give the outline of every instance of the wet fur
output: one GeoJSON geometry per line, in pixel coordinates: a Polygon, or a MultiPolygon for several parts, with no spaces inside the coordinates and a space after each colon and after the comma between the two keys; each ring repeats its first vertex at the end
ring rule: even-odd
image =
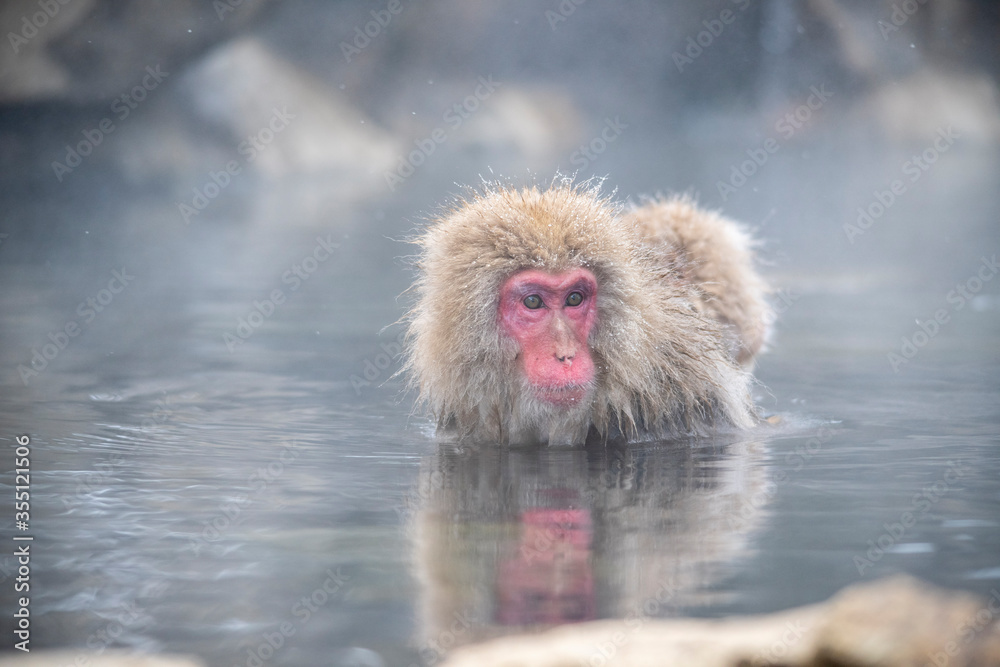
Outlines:
{"type": "Polygon", "coordinates": [[[750,375],[742,368],[762,346],[771,318],[765,299],[765,285],[753,270],[750,238],[732,222],[698,209],[687,199],[657,200],[627,212],[600,194],[596,187],[557,181],[547,189],[488,186],[482,193],[461,200],[428,226],[421,238],[415,306],[410,313],[405,370],[442,431],[477,442],[575,444],[591,436],[606,438],[621,434],[629,438],[710,432],[721,426],[750,427],[757,421],[749,390],[750,375]],[[597,372],[589,403],[567,412],[535,399],[518,372],[516,345],[499,331],[497,311],[500,287],[509,276],[526,267],[557,273],[576,267],[588,268],[598,280],[597,321],[588,340],[597,372]]]}

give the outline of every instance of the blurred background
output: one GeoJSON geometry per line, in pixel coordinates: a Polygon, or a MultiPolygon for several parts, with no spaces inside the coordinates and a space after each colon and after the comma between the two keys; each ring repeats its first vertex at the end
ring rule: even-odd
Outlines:
{"type": "Polygon", "coordinates": [[[384,261],[408,252],[389,240],[406,235],[425,212],[463,186],[496,177],[547,183],[556,172],[601,177],[622,198],[680,189],[760,230],[777,270],[873,277],[903,268],[927,282],[946,277],[948,263],[970,261],[983,240],[997,239],[996,151],[1000,136],[996,6],[963,0],[862,3],[828,0],[609,4],[568,0],[560,4],[417,3],[327,2],[130,3],[122,8],[95,0],[73,1],[48,16],[38,2],[7,2],[0,17],[7,32],[0,69],[5,244],[17,258],[58,262],[64,254],[103,261],[119,251],[181,275],[200,271],[189,251],[207,231],[224,227],[245,242],[225,256],[197,258],[227,264],[266,237],[321,229],[356,236],[345,255],[366,257],[365,265],[383,273],[384,261]],[[896,178],[906,185],[905,195],[856,234],[845,232],[896,178]],[[240,171],[213,198],[213,176],[233,160],[240,171]],[[907,171],[904,164],[927,151],[942,158],[907,171]],[[765,164],[743,165],[772,138],[765,164]],[[288,114],[278,132],[268,128],[276,111],[288,114]]]}
{"type": "MultiPolygon", "coordinates": [[[[526,522],[547,526],[537,507],[575,512],[572,549],[578,562],[599,564],[579,575],[585,617],[621,616],[663,588],[663,572],[681,568],[684,592],[658,615],[767,611],[818,600],[859,579],[900,570],[984,593],[1000,579],[999,482],[1000,272],[1000,6],[987,0],[721,0],[677,2],[398,0],[206,1],[9,0],[0,7],[0,441],[31,433],[37,592],[32,601],[38,646],[134,648],[193,653],[213,664],[251,664],[250,654],[286,620],[300,632],[265,662],[381,665],[438,660],[428,641],[473,599],[483,637],[527,624],[490,609],[531,607],[530,598],[494,602],[517,573],[506,554],[526,522]],[[399,379],[399,319],[406,311],[412,237],[441,204],[486,180],[548,184],[557,173],[598,179],[621,201],[680,190],[754,229],[780,316],[773,344],[758,366],[760,405],[785,415],[789,430],[738,443],[700,443],[691,454],[649,447],[618,456],[575,453],[481,454],[455,462],[438,448],[399,379]],[[970,473],[933,499],[915,527],[873,556],[868,547],[956,460],[970,473]],[[347,580],[302,622],[293,605],[338,572],[347,580]],[[673,537],[692,547],[663,548],[673,537]]],[[[14,559],[0,560],[6,600],[14,559]]]]}

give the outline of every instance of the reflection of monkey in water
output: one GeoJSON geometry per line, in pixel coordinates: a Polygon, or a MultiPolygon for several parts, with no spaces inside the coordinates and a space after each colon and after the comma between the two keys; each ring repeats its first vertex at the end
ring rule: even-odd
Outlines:
{"type": "Polygon", "coordinates": [[[563,623],[617,616],[633,624],[718,600],[725,590],[719,586],[746,552],[748,541],[766,516],[765,471],[759,464],[760,447],[753,442],[715,442],[702,445],[683,443],[577,448],[465,448],[456,451],[445,445],[423,462],[420,478],[420,504],[412,518],[415,576],[420,583],[420,649],[441,653],[460,645],[499,635],[544,628],[563,623]]]}
{"type": "Polygon", "coordinates": [[[751,239],[734,223],[696,208],[687,199],[656,201],[626,213],[595,191],[560,182],[545,190],[495,188],[459,205],[429,226],[421,240],[420,276],[415,286],[419,298],[411,314],[407,368],[443,430],[480,442],[574,444],[592,437],[689,434],[708,431],[719,425],[750,427],[757,419],[748,391],[749,375],[742,370],[763,345],[772,315],[764,300],[765,286],[752,267],[751,239]]]}
{"type": "Polygon", "coordinates": [[[592,524],[589,508],[573,509],[533,508],[522,512],[520,519],[522,534],[512,554],[500,563],[497,580],[498,605],[495,619],[501,625],[518,625],[524,626],[593,620],[596,612],[591,556],[592,540],[592,524]]]}

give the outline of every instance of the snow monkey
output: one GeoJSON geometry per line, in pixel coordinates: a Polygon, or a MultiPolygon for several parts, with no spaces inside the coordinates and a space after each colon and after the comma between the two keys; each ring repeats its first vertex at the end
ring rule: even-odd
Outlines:
{"type": "Polygon", "coordinates": [[[483,192],[460,200],[428,226],[421,237],[415,305],[409,314],[406,372],[437,421],[438,431],[467,441],[508,445],[582,444],[591,439],[661,437],[708,433],[724,427],[747,428],[759,420],[749,392],[751,378],[747,370],[765,340],[773,314],[765,299],[767,287],[753,267],[753,240],[738,224],[699,208],[688,198],[657,199],[630,210],[613,202],[592,185],[555,180],[547,189],[487,185],[483,192]]]}

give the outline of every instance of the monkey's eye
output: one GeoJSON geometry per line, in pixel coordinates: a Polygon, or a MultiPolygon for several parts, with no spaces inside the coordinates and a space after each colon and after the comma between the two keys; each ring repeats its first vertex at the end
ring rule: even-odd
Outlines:
{"type": "Polygon", "coordinates": [[[568,306],[572,307],[579,306],[583,302],[584,298],[583,294],[577,291],[574,291],[567,296],[565,303],[568,306]]]}
{"type": "Polygon", "coordinates": [[[525,297],[523,301],[524,306],[530,309],[536,309],[540,308],[543,304],[541,297],[537,295],[530,295],[525,297]]]}

